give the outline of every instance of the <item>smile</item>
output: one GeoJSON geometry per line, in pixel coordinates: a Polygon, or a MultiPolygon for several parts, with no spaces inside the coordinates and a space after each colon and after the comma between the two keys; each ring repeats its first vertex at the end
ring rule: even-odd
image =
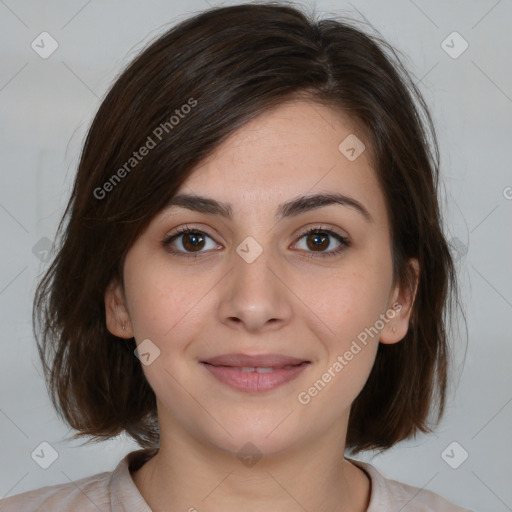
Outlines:
{"type": "Polygon", "coordinates": [[[239,366],[225,365],[202,361],[201,363],[216,380],[234,389],[248,393],[259,393],[272,390],[289,382],[297,378],[311,363],[308,361],[303,361],[293,364],[278,365],[276,362],[273,366],[239,366]]]}

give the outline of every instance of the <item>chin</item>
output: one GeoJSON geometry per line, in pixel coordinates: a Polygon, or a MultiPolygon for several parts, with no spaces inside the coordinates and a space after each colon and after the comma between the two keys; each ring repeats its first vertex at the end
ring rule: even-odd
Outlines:
{"type": "Polygon", "coordinates": [[[292,417],[294,413],[286,417],[289,412],[269,415],[268,409],[260,417],[253,415],[243,418],[235,418],[231,417],[229,421],[217,418],[229,433],[228,435],[224,429],[217,429],[211,433],[211,423],[209,427],[210,435],[206,434],[209,439],[209,443],[220,449],[228,452],[239,458],[252,455],[256,457],[276,455],[288,450],[297,444],[305,441],[303,434],[307,429],[304,424],[298,426],[292,417]]]}

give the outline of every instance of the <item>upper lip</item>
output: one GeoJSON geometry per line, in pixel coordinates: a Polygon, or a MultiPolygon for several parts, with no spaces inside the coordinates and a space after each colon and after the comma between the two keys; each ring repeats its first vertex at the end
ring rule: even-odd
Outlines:
{"type": "Polygon", "coordinates": [[[216,366],[243,367],[256,368],[256,367],[269,368],[280,368],[291,365],[295,365],[309,361],[304,359],[278,354],[248,355],[239,353],[233,353],[213,357],[200,361],[203,363],[207,363],[216,366]]]}

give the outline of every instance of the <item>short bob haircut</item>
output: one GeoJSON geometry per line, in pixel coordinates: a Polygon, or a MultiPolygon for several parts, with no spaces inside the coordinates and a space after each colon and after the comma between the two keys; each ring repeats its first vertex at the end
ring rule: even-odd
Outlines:
{"type": "Polygon", "coordinates": [[[429,414],[437,409],[436,425],[443,415],[447,388],[449,313],[456,291],[454,264],[443,231],[438,199],[439,150],[433,123],[424,99],[395,50],[378,35],[370,35],[344,20],[320,19],[287,3],[262,2],[209,9],[180,22],[148,45],[119,76],[101,104],[86,137],[71,196],[56,233],[61,235],[54,259],[36,289],[32,322],[49,394],[59,416],[77,432],[72,437],[90,436],[95,442],[126,433],[142,447],[159,447],[159,430],[155,396],[134,353],[135,341],[118,338],[107,331],[104,294],[113,278],[123,284],[123,264],[127,251],[198,165],[241,126],[272,107],[297,98],[308,99],[337,110],[362,127],[365,143],[371,150],[375,171],[385,198],[390,222],[394,280],[412,289],[414,283],[408,258],[418,258],[420,273],[408,333],[398,344],[379,344],[376,359],[365,386],[352,404],[345,447],[355,453],[367,449],[382,451],[420,431],[431,432],[429,414]]]}

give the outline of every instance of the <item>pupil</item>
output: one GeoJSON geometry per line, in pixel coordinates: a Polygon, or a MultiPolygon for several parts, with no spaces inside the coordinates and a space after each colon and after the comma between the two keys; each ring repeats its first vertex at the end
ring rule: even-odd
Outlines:
{"type": "Polygon", "coordinates": [[[200,246],[203,237],[201,235],[193,234],[187,234],[185,237],[184,245],[186,248],[190,248],[186,246],[190,244],[192,248],[201,248],[200,246]]]}
{"type": "Polygon", "coordinates": [[[312,235],[314,240],[313,245],[313,247],[317,248],[321,247],[322,249],[322,245],[325,245],[326,236],[321,234],[316,233],[312,235]]]}
{"type": "MultiPolygon", "coordinates": [[[[200,246],[203,237],[201,235],[193,234],[186,234],[185,239],[184,245],[186,248],[189,244],[193,248],[201,248],[200,246]]],[[[327,236],[320,234],[316,233],[310,236],[314,239],[313,246],[314,248],[318,248],[324,246],[327,236]]]]}

